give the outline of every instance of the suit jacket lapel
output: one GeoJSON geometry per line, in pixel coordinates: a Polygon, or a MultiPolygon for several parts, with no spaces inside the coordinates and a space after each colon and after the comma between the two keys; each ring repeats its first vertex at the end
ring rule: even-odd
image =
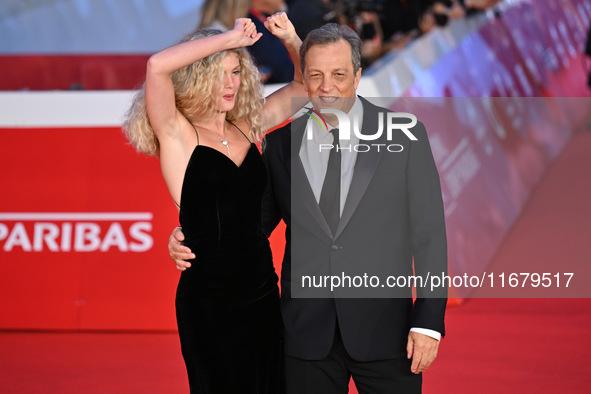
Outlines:
{"type": "MultiPolygon", "coordinates": [[[[331,238],[333,237],[332,233],[320,209],[308,180],[306,173],[300,158],[299,153],[305,129],[307,118],[303,116],[291,123],[291,133],[285,133],[283,137],[283,150],[286,167],[291,177],[291,190],[292,198],[299,196],[300,200],[312,216],[321,229],[331,238]]],[[[292,215],[294,214],[292,209],[292,215]]]]}
{"type": "MultiPolygon", "coordinates": [[[[351,183],[339,224],[336,231],[335,238],[339,236],[342,232],[351,218],[362,198],[376,170],[380,155],[377,149],[372,149],[367,152],[358,152],[351,183]]],[[[367,134],[371,134],[378,130],[378,115],[379,111],[377,107],[360,97],[363,104],[363,121],[362,126],[363,130],[367,130],[367,134]]],[[[385,132],[381,137],[373,143],[385,143],[385,132]]]]}

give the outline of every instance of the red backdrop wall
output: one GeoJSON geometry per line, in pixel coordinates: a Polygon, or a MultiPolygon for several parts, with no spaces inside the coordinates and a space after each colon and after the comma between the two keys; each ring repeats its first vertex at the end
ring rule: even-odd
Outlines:
{"type": "Polygon", "coordinates": [[[166,243],[170,232],[177,224],[177,213],[161,176],[158,159],[141,155],[128,145],[119,128],[63,128],[59,129],[1,129],[0,164],[2,171],[2,192],[0,196],[0,281],[0,328],[39,329],[125,329],[168,330],[175,329],[174,304],[175,289],[179,274],[167,254],[166,243]]]}

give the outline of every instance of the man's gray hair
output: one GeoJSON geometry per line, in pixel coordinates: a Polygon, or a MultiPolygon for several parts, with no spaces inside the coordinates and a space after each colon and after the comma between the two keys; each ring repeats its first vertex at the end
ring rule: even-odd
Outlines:
{"type": "Polygon", "coordinates": [[[305,66],[305,59],[307,51],[314,45],[323,45],[335,43],[342,39],[349,43],[351,47],[351,57],[354,73],[357,73],[361,66],[361,48],[362,42],[357,33],[347,26],[341,25],[334,23],[328,23],[310,32],[302,43],[300,50],[301,71],[304,72],[305,66]]]}

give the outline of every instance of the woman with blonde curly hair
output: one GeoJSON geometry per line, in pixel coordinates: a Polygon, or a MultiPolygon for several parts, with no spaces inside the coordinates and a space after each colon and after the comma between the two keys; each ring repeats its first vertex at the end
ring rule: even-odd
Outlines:
{"type": "MultiPolygon", "coordinates": [[[[185,242],[195,253],[191,269],[182,272],[176,292],[176,311],[181,347],[188,373],[191,393],[281,393],[281,344],[282,330],[277,282],[268,241],[261,228],[261,204],[268,174],[254,141],[261,139],[265,131],[281,123],[291,115],[290,97],[305,97],[300,74],[296,69],[299,81],[295,81],[263,100],[258,71],[244,47],[255,43],[261,36],[250,19],[236,19],[234,29],[226,32],[199,30],[188,36],[180,43],[153,55],[148,62],[145,86],[135,98],[124,126],[127,136],[139,152],[159,156],[163,176],[172,198],[180,210],[179,219],[185,235],[185,242]]],[[[285,13],[270,16],[265,27],[284,41],[298,66],[298,51],[301,43],[285,13]]]]}

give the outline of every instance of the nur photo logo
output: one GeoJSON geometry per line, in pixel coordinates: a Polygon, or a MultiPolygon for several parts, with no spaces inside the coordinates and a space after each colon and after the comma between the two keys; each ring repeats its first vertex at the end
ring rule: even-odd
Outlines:
{"type": "Polygon", "coordinates": [[[342,111],[334,109],[322,109],[318,111],[311,109],[311,111],[306,113],[309,118],[306,125],[305,133],[308,140],[313,140],[314,127],[317,125],[320,131],[328,131],[328,125],[322,114],[331,114],[336,116],[338,120],[339,136],[339,140],[351,140],[352,136],[356,137],[359,141],[359,143],[349,145],[341,148],[340,144],[319,144],[319,151],[335,149],[362,152],[367,152],[374,149],[378,151],[383,150],[390,152],[402,152],[404,148],[401,144],[391,143],[367,143],[380,139],[385,131],[387,141],[391,142],[393,138],[394,132],[402,132],[412,141],[417,141],[416,136],[409,130],[417,124],[417,120],[416,116],[410,113],[400,112],[379,112],[377,122],[377,130],[367,130],[367,124],[363,134],[361,131],[359,115],[352,115],[352,119],[342,111]],[[401,120],[406,120],[409,122],[401,122],[401,120]]]}

